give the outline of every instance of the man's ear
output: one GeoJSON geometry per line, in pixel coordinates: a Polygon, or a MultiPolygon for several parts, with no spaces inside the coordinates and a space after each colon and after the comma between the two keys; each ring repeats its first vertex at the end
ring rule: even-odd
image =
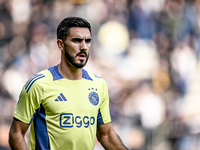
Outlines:
{"type": "Polygon", "coordinates": [[[57,44],[60,50],[64,50],[64,45],[62,40],[60,39],[58,39],[57,42],[57,44]]]}

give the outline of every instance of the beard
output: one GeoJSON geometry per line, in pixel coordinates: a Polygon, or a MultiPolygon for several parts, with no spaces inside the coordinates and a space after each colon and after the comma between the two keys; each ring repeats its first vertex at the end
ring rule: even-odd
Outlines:
{"type": "Polygon", "coordinates": [[[72,65],[77,68],[83,68],[86,64],[88,60],[89,56],[89,54],[88,54],[84,51],[82,51],[75,55],[77,56],[73,57],[73,55],[69,53],[69,52],[66,47],[66,44],[64,48],[64,53],[65,57],[71,65],[72,65]],[[75,58],[80,54],[85,54],[86,58],[85,62],[84,60],[82,60],[78,63],[75,62],[75,58]]]}

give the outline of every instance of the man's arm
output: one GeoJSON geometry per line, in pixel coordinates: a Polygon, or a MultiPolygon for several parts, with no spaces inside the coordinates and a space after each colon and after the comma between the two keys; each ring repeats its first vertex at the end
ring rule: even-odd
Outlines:
{"type": "Polygon", "coordinates": [[[28,150],[28,148],[25,142],[25,134],[29,126],[29,124],[24,123],[14,118],[13,117],[13,121],[10,129],[9,136],[9,144],[12,150],[28,150]]]}
{"type": "Polygon", "coordinates": [[[120,138],[114,130],[111,124],[112,123],[106,123],[108,124],[98,125],[97,128],[97,138],[98,140],[101,144],[106,150],[128,150],[122,142],[120,138]]]}

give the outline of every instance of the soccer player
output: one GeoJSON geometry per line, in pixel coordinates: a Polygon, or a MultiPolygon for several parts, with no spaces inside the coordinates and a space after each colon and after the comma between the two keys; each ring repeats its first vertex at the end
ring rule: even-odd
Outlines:
{"type": "Polygon", "coordinates": [[[89,57],[89,53],[91,45],[91,26],[85,19],[77,17],[67,17],[58,25],[57,32],[57,43],[58,47],[61,51],[61,60],[60,64],[39,72],[28,80],[21,91],[17,105],[13,115],[13,120],[9,134],[9,142],[11,149],[20,150],[84,150],[93,150],[94,148],[96,137],[105,149],[110,150],[127,150],[119,137],[114,130],[111,124],[111,119],[109,109],[109,99],[107,85],[104,79],[83,69],[89,57]],[[31,125],[29,143],[27,147],[24,137],[29,125],[31,125]]]}

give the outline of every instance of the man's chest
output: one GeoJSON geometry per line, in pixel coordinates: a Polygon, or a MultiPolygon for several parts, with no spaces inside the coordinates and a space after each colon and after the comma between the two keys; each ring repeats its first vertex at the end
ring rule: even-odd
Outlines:
{"type": "Polygon", "coordinates": [[[78,84],[69,83],[67,84],[61,83],[59,84],[51,85],[46,88],[44,92],[44,99],[42,103],[43,107],[45,108],[45,112],[54,115],[62,113],[87,114],[97,112],[99,108],[102,99],[101,92],[102,94],[101,89],[97,84],[86,84],[76,83],[78,84]]]}
{"type": "Polygon", "coordinates": [[[99,109],[102,99],[100,87],[91,84],[87,85],[77,84],[73,85],[71,84],[65,85],[61,84],[57,84],[57,85],[52,86],[44,91],[44,99],[42,103],[43,107],[44,107],[46,116],[46,120],[50,121],[52,125],[53,122],[57,125],[63,128],[71,128],[77,126],[78,128],[83,126],[85,127],[89,127],[89,125],[94,125],[97,120],[95,119],[97,118],[99,109]]]}

